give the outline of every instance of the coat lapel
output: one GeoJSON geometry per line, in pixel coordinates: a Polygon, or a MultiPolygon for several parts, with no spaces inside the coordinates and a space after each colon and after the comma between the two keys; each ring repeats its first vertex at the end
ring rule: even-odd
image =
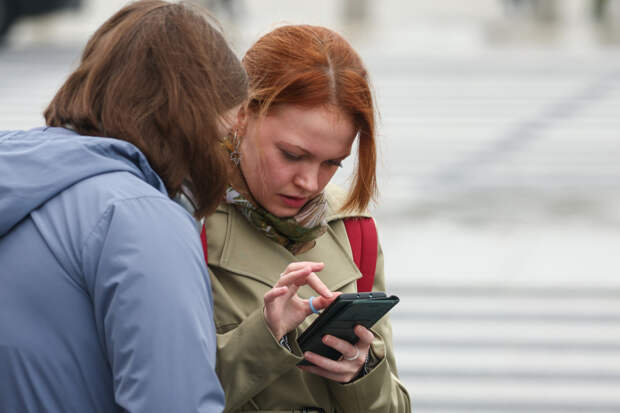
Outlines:
{"type": "MultiPolygon", "coordinates": [[[[339,220],[330,222],[327,233],[317,239],[317,243],[314,248],[302,254],[296,256],[291,254],[286,248],[268,239],[261,233],[250,225],[244,217],[232,209],[227,209],[227,214],[217,214],[219,219],[226,219],[226,235],[221,246],[221,253],[219,261],[216,265],[228,271],[259,281],[271,287],[278,281],[280,273],[284,270],[289,263],[297,261],[317,261],[325,263],[325,268],[318,275],[331,291],[337,290],[361,277],[361,274],[353,262],[344,224],[339,220]]],[[[306,298],[317,293],[309,287],[304,285],[299,291],[299,295],[306,298]]],[[[219,249],[217,245],[212,245],[209,239],[209,255],[211,259],[212,249],[219,249]]]]}

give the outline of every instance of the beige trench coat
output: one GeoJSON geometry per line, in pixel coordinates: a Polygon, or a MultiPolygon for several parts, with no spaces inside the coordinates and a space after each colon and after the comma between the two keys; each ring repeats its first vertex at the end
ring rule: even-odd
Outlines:
{"type": "MultiPolygon", "coordinates": [[[[410,401],[408,393],[398,378],[392,347],[392,334],[389,319],[385,317],[371,329],[376,337],[372,347],[369,361],[370,373],[352,383],[342,384],[302,371],[295,366],[303,357],[295,339],[317,317],[313,314],[287,336],[294,351],[289,351],[278,343],[267,328],[263,313],[263,295],[277,283],[279,275],[291,261],[322,261],[326,266],[318,275],[331,291],[356,292],[356,281],[361,275],[352,259],[352,254],[343,221],[344,215],[336,212],[344,194],[339,188],[328,186],[329,231],[318,239],[315,247],[307,252],[296,256],[249,225],[246,219],[229,205],[222,205],[206,222],[209,264],[213,291],[215,321],[217,332],[217,372],[226,394],[226,412],[292,412],[303,408],[320,407],[328,413],[393,412],[410,412],[410,401]]],[[[383,255],[379,246],[373,291],[385,291],[385,281],[383,269],[383,255]]],[[[298,293],[303,299],[317,294],[309,287],[303,286],[298,293]]]]}

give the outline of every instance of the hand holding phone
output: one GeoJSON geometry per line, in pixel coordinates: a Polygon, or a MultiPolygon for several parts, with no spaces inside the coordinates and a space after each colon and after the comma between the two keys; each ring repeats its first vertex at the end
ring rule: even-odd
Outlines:
{"type": "MultiPolygon", "coordinates": [[[[309,351],[334,360],[338,359],[342,353],[324,344],[322,340],[323,336],[327,334],[343,339],[354,345],[358,340],[353,328],[359,324],[369,329],[392,308],[399,302],[399,298],[393,295],[389,296],[383,292],[369,292],[371,293],[342,294],[328,307],[318,317],[298,338],[298,343],[303,352],[309,351]]],[[[313,364],[304,359],[298,365],[310,365],[313,364]]]]}

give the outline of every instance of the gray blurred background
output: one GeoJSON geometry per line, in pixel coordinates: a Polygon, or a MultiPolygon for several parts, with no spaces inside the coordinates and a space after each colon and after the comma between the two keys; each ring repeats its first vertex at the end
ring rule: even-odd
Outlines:
{"type": "MultiPolygon", "coordinates": [[[[413,398],[414,412],[620,412],[620,22],[620,0],[442,0],[316,0],[309,2],[277,0],[204,0],[220,20],[240,55],[261,34],[282,23],[320,23],[343,33],[364,58],[370,71],[380,112],[379,132],[381,151],[380,183],[381,199],[374,209],[385,254],[389,290],[403,299],[392,315],[399,371],[413,398]]],[[[41,112],[74,65],[87,38],[110,14],[123,5],[123,1],[83,0],[70,8],[39,16],[24,16],[10,27],[0,54],[0,129],[29,128],[43,124],[41,112]]],[[[344,183],[354,164],[350,160],[335,179],[344,183]]]]}

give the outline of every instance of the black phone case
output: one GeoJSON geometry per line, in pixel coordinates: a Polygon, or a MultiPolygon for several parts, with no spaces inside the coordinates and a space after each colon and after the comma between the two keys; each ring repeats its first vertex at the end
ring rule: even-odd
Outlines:
{"type": "MultiPolygon", "coordinates": [[[[399,298],[393,295],[388,296],[383,292],[372,292],[370,293],[342,294],[328,307],[318,317],[300,336],[297,341],[302,351],[309,351],[334,360],[338,359],[342,354],[336,350],[326,345],[321,341],[324,335],[329,334],[345,340],[355,345],[358,339],[353,330],[356,325],[360,324],[367,328],[371,327],[399,302],[399,298]]],[[[313,365],[308,361],[304,359],[297,365],[313,365]]]]}

